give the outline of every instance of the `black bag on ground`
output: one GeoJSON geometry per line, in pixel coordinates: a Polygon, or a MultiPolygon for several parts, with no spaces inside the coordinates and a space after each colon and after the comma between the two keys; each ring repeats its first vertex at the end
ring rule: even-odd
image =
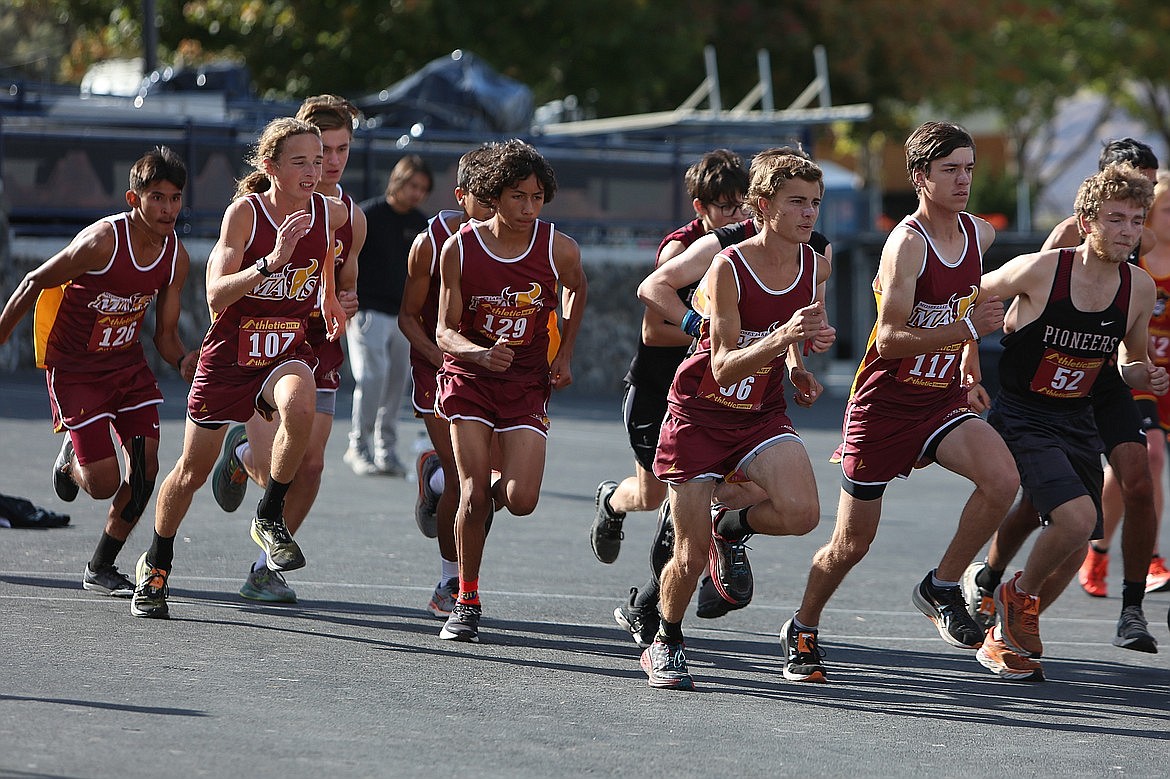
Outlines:
{"type": "Polygon", "coordinates": [[[53,528],[67,526],[70,521],[70,516],[66,514],[60,514],[41,508],[24,498],[0,494],[0,527],[25,528],[53,528]]]}

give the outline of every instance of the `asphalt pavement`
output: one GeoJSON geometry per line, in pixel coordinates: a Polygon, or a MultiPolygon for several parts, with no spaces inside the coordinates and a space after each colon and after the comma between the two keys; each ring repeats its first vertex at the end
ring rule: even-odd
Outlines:
{"type": "MultiPolygon", "coordinates": [[[[355,476],[343,462],[349,398],[343,398],[328,452],[324,486],[312,514],[298,536],[309,565],[287,577],[301,599],[295,606],[264,606],[236,595],[257,549],[247,533],[255,487],[238,513],[224,514],[204,487],[180,530],[171,582],[170,621],[131,618],[127,602],[82,591],[81,573],[104,521],[107,505],[82,497],[66,505],[50,489],[50,469],[60,442],[51,432],[41,373],[0,379],[0,489],[73,516],[69,528],[0,531],[0,777],[481,776],[1166,776],[1170,768],[1170,637],[1166,624],[1170,593],[1147,595],[1146,612],[1163,653],[1154,655],[1119,650],[1110,643],[1120,606],[1120,560],[1114,560],[1108,599],[1091,599],[1074,587],[1042,617],[1047,682],[1021,685],[996,679],[967,652],[948,647],[910,602],[910,590],[938,560],[970,488],[935,465],[890,488],[876,545],[832,600],[820,627],[830,684],[794,684],[782,678],[776,631],[797,606],[812,554],[832,533],[840,472],[826,461],[836,442],[843,395],[834,391],[809,412],[792,411],[813,460],[821,501],[821,526],[803,538],[752,538],[750,554],[756,581],[754,604],[716,621],[687,616],[688,658],[697,692],[651,690],[638,664],[639,649],[613,621],[612,612],[645,579],[653,514],[631,515],[617,563],[604,566],[593,557],[588,540],[596,484],[633,468],[616,398],[556,397],[541,504],[530,518],[498,514],[486,550],[481,582],[484,611],[480,645],[439,641],[440,623],[424,610],[439,573],[436,543],[421,536],[412,518],[416,486],[404,479],[355,476]]],[[[185,386],[167,382],[160,459],[166,472],[180,451],[185,386]]],[[[118,563],[127,571],[149,543],[148,526],[134,533],[118,563]]],[[[398,453],[407,458],[421,423],[403,415],[398,453]]]]}

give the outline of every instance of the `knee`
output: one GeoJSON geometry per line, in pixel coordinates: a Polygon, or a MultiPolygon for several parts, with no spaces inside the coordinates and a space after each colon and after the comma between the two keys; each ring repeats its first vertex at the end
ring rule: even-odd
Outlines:
{"type": "Polygon", "coordinates": [[[814,502],[804,506],[795,514],[793,522],[793,535],[801,536],[807,534],[813,530],[819,525],[820,517],[819,503],[814,502]]]}
{"type": "Polygon", "coordinates": [[[314,447],[310,447],[306,452],[297,471],[297,478],[308,483],[316,483],[320,481],[324,470],[324,461],[323,452],[314,447]]]}
{"type": "Polygon", "coordinates": [[[532,514],[535,510],[538,503],[539,495],[534,492],[523,490],[509,491],[503,501],[509,512],[515,516],[527,516],[532,514]]]}
{"type": "Polygon", "coordinates": [[[852,536],[842,536],[833,538],[827,546],[818,555],[822,562],[833,568],[843,567],[850,570],[865,557],[870,549],[871,539],[852,536]]]}

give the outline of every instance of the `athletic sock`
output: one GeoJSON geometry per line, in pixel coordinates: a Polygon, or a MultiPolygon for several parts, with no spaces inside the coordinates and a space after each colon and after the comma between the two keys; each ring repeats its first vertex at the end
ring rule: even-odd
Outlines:
{"type": "Polygon", "coordinates": [[[715,524],[715,531],[723,540],[736,543],[754,532],[747,521],[747,517],[750,507],[737,510],[726,510],[715,524]]]}
{"type": "Polygon", "coordinates": [[[646,585],[638,591],[633,603],[634,608],[640,610],[644,610],[648,608],[656,608],[659,598],[659,582],[653,576],[646,585]]]}
{"type": "Polygon", "coordinates": [[[943,589],[956,588],[959,586],[959,582],[946,581],[942,580],[937,577],[937,569],[931,571],[930,580],[930,585],[936,589],[943,589]]]}
{"type": "Polygon", "coordinates": [[[1108,554],[1109,550],[1109,546],[1102,547],[1098,544],[1090,540],[1090,545],[1092,549],[1096,552],[1100,554],[1108,554]]]}
{"type": "Polygon", "coordinates": [[[441,556],[441,562],[440,585],[452,580],[453,579],[458,579],[458,561],[449,561],[441,556]]]}
{"type": "Polygon", "coordinates": [[[267,566],[267,557],[266,553],[262,551],[256,561],[252,568],[253,571],[265,569],[267,566]]]}
{"type": "Polygon", "coordinates": [[[794,614],[792,620],[792,624],[798,631],[805,632],[817,632],[819,626],[810,626],[803,624],[794,614]]]}
{"type": "Polygon", "coordinates": [[[94,572],[113,566],[116,558],[124,546],[125,541],[116,539],[103,531],[89,563],[90,570],[94,572]]]}
{"type": "Polygon", "coordinates": [[[1129,606],[1136,606],[1141,607],[1143,603],[1146,584],[1144,580],[1140,581],[1131,581],[1123,579],[1122,600],[1122,607],[1123,609],[1129,606]]]}
{"type": "Polygon", "coordinates": [[[982,589],[986,591],[994,591],[996,587],[1000,584],[1005,571],[992,569],[989,565],[984,565],[975,576],[975,583],[982,589]]]}
{"type": "Polygon", "coordinates": [[[435,495],[440,495],[444,492],[445,486],[445,480],[444,471],[441,467],[436,469],[431,475],[428,481],[428,486],[435,495]]]}
{"type": "Polygon", "coordinates": [[[270,476],[263,496],[257,506],[257,516],[262,519],[271,520],[281,519],[284,500],[291,483],[280,483],[270,476]]]}
{"type": "Polygon", "coordinates": [[[155,531],[153,537],[152,543],[146,557],[148,566],[170,572],[173,562],[175,537],[164,538],[155,531]]]}
{"type": "Polygon", "coordinates": [[[657,637],[667,643],[681,643],[684,639],[681,627],[681,620],[677,622],[669,622],[662,618],[657,637]]]}
{"type": "Polygon", "coordinates": [[[460,587],[458,598],[458,603],[466,605],[481,605],[480,599],[478,593],[478,578],[470,581],[460,579],[459,583],[460,587]]]}

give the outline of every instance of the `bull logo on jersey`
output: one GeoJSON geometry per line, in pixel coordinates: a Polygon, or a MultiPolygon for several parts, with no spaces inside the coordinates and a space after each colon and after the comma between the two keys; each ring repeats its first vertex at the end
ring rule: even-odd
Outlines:
{"type": "Polygon", "coordinates": [[[304,301],[318,293],[320,261],[312,258],[306,267],[294,267],[291,263],[274,272],[270,277],[264,278],[248,293],[249,297],[274,300],[283,299],[304,301]]]}
{"type": "Polygon", "coordinates": [[[978,296],[979,291],[977,286],[971,285],[967,294],[954,294],[945,303],[938,303],[916,302],[907,323],[907,327],[928,329],[943,326],[962,319],[973,305],[978,296]]]}
{"type": "Polygon", "coordinates": [[[339,266],[340,264],[344,263],[346,259],[345,244],[340,238],[336,238],[335,241],[334,250],[335,266],[339,266]]]}
{"type": "Polygon", "coordinates": [[[484,304],[490,306],[511,309],[536,309],[543,308],[542,294],[543,290],[542,286],[536,282],[531,282],[529,289],[514,291],[510,286],[506,287],[497,295],[487,295],[473,296],[469,302],[469,308],[473,309],[484,304]]]}
{"type": "Polygon", "coordinates": [[[539,283],[533,282],[528,290],[520,291],[512,291],[510,286],[501,291],[500,296],[504,304],[512,307],[523,308],[539,304],[542,292],[542,288],[539,283]]]}
{"type": "Polygon", "coordinates": [[[109,315],[134,314],[144,311],[155,298],[155,293],[134,293],[128,296],[122,296],[106,291],[98,294],[96,298],[87,305],[101,314],[109,315]]]}

